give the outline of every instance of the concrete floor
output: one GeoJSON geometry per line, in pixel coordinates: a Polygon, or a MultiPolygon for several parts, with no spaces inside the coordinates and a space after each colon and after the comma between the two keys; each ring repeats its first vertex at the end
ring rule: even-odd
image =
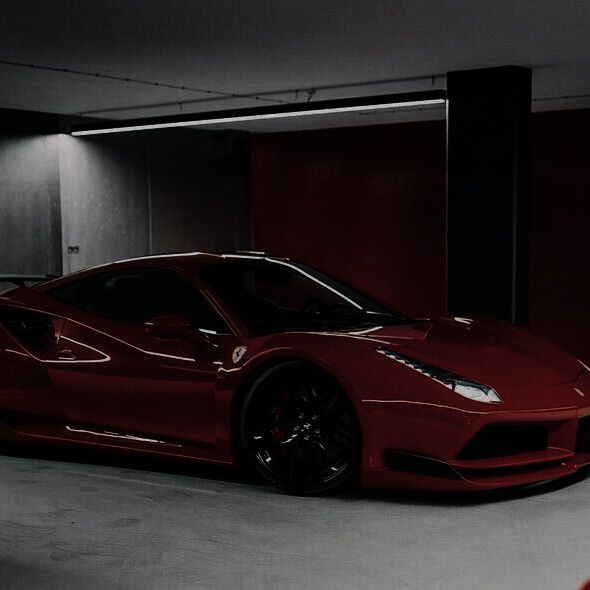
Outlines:
{"type": "Polygon", "coordinates": [[[316,498],[289,497],[226,470],[112,457],[14,451],[0,456],[0,589],[219,589],[224,588],[403,589],[577,589],[590,574],[590,478],[523,491],[477,497],[357,492],[334,497],[316,498]]]}

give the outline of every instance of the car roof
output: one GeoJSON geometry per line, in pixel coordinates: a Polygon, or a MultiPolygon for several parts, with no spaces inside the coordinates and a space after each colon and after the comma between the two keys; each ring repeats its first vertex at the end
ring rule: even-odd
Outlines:
{"type": "Polygon", "coordinates": [[[63,282],[65,283],[72,279],[105,271],[136,267],[151,264],[159,266],[169,266],[192,269],[207,265],[213,262],[221,262],[236,259],[251,259],[288,261],[288,258],[269,256],[265,252],[240,250],[233,252],[191,252],[151,255],[115,261],[87,268],[47,282],[37,284],[32,288],[44,291],[63,282]]]}
{"type": "Polygon", "coordinates": [[[172,258],[174,264],[182,265],[184,262],[189,263],[191,267],[204,265],[214,261],[219,261],[238,258],[263,259],[289,260],[286,258],[272,257],[267,255],[265,252],[240,250],[233,252],[200,252],[202,251],[151,255],[126,259],[112,262],[86,269],[90,270],[122,264],[133,263],[141,263],[145,261],[152,262],[172,262],[172,258]]]}

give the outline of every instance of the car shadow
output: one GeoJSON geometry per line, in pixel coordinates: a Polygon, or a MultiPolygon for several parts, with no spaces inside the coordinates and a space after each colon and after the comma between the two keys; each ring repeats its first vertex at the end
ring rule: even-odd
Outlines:
{"type": "MultiPolygon", "coordinates": [[[[254,473],[237,467],[202,463],[175,457],[157,457],[119,453],[107,450],[95,449],[79,449],[56,446],[42,447],[21,444],[1,447],[0,456],[7,456],[46,461],[61,462],[84,465],[94,465],[122,469],[129,472],[150,472],[176,476],[191,477],[225,483],[241,484],[255,487],[275,495],[282,493],[264,481],[254,473]]],[[[523,499],[557,492],[587,479],[590,474],[590,466],[581,469],[572,475],[558,479],[531,485],[487,491],[465,492],[399,490],[356,487],[346,492],[341,492],[328,496],[338,501],[347,502],[373,501],[390,502],[409,505],[468,507],[523,499]]]]}
{"type": "Polygon", "coordinates": [[[6,456],[44,461],[69,463],[73,464],[102,466],[130,471],[160,473],[168,475],[186,476],[231,483],[260,484],[259,480],[252,474],[248,473],[244,470],[231,466],[203,463],[175,457],[161,457],[129,453],[120,453],[116,451],[97,449],[83,449],[55,446],[47,446],[39,447],[27,444],[3,445],[0,451],[0,456],[6,456]]]}
{"type": "Polygon", "coordinates": [[[584,467],[573,474],[561,478],[538,483],[494,490],[461,492],[443,491],[364,489],[357,489],[341,495],[342,499],[347,499],[351,501],[371,499],[375,501],[393,502],[411,505],[461,507],[475,506],[524,499],[554,493],[581,482],[588,478],[590,474],[590,467],[584,467]]]}

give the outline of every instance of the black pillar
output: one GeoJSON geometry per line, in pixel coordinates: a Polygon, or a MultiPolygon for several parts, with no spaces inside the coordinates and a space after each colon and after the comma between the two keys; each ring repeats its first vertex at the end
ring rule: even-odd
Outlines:
{"type": "Polygon", "coordinates": [[[528,204],[530,188],[530,143],[531,69],[519,66],[506,66],[487,69],[452,72],[447,75],[448,112],[447,151],[448,165],[447,169],[448,203],[447,249],[448,310],[451,315],[486,315],[525,324],[527,314],[527,282],[528,204]]]}

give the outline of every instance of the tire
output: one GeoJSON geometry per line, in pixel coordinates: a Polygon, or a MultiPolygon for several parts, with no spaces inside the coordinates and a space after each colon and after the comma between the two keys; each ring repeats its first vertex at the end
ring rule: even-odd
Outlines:
{"type": "Polygon", "coordinates": [[[247,394],[242,407],[239,424],[242,447],[248,463],[269,482],[286,492],[301,495],[313,495],[341,489],[355,480],[360,465],[361,449],[361,439],[359,423],[352,403],[347,395],[333,379],[321,371],[299,362],[289,362],[272,368],[256,381],[247,394]]]}

